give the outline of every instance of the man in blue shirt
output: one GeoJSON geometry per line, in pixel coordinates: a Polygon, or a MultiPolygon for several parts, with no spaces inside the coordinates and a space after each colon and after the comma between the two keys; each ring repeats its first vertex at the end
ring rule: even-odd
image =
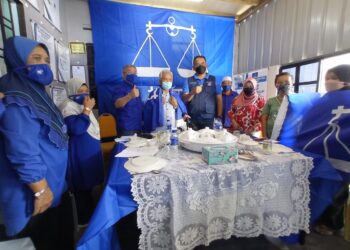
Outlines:
{"type": "Polygon", "coordinates": [[[123,81],[118,86],[115,92],[114,97],[114,104],[117,110],[116,114],[118,134],[118,136],[126,136],[135,134],[141,130],[142,114],[142,103],[139,90],[135,84],[137,80],[137,68],[133,65],[128,64],[123,67],[123,81]]]}
{"type": "Polygon", "coordinates": [[[221,86],[216,84],[215,77],[206,73],[208,65],[205,57],[200,55],[195,57],[193,61],[193,69],[196,72],[194,76],[188,78],[183,88],[183,100],[187,103],[188,109],[188,113],[191,117],[191,123],[193,124],[193,128],[198,129],[202,129],[206,127],[213,128],[213,124],[215,116],[221,119],[222,115],[222,103],[221,86]]]}
{"type": "Polygon", "coordinates": [[[228,129],[231,128],[231,121],[229,117],[228,116],[228,111],[230,111],[232,106],[232,103],[235,97],[239,95],[238,94],[237,92],[232,90],[232,78],[229,76],[225,76],[223,79],[221,84],[222,88],[222,92],[223,110],[222,119],[223,127],[228,129]]]}

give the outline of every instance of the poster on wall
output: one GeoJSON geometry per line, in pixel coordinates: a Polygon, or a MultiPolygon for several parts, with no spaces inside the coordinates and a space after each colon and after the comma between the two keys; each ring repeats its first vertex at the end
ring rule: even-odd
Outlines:
{"type": "Polygon", "coordinates": [[[36,42],[37,41],[46,45],[49,51],[50,57],[50,65],[52,72],[53,70],[54,79],[57,80],[57,76],[56,71],[57,70],[56,65],[55,43],[55,40],[53,36],[45,29],[36,23],[33,23],[33,31],[36,42]]]}
{"type": "Polygon", "coordinates": [[[32,6],[38,10],[39,10],[38,0],[28,0],[26,1],[32,5],[32,6]]]}
{"type": "Polygon", "coordinates": [[[64,101],[68,98],[66,89],[62,86],[52,86],[51,89],[51,97],[56,106],[58,106],[64,101]]]}
{"type": "Polygon", "coordinates": [[[63,82],[67,82],[68,79],[69,81],[70,75],[70,64],[69,49],[66,47],[57,42],[56,45],[58,61],[58,80],[63,82]]]}
{"type": "Polygon", "coordinates": [[[234,90],[239,93],[243,90],[243,84],[245,75],[243,74],[238,74],[233,76],[233,90],[234,90]]]}
{"type": "Polygon", "coordinates": [[[264,97],[267,98],[267,82],[268,68],[264,68],[259,70],[250,72],[246,74],[246,78],[245,79],[249,77],[252,77],[256,79],[258,83],[257,88],[257,92],[259,95],[264,97]]]}
{"type": "Polygon", "coordinates": [[[45,0],[43,1],[44,5],[44,17],[50,21],[58,30],[61,30],[60,23],[60,17],[59,4],[59,0],[45,0]]]}
{"type": "Polygon", "coordinates": [[[85,83],[86,83],[85,68],[86,67],[82,66],[74,65],[76,66],[72,66],[72,74],[73,78],[76,78],[81,80],[85,83]]]}

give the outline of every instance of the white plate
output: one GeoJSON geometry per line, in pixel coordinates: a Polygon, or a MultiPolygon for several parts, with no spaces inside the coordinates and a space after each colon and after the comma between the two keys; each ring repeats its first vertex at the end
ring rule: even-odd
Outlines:
{"type": "Polygon", "coordinates": [[[125,168],[131,173],[143,173],[150,172],[155,170],[159,170],[166,166],[167,162],[165,159],[160,158],[152,156],[142,156],[131,159],[129,159],[124,165],[125,168]]]}

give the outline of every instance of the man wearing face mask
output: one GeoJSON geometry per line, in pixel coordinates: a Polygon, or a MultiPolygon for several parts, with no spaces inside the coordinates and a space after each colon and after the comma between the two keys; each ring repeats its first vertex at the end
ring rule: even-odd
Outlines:
{"type": "Polygon", "coordinates": [[[215,116],[221,119],[222,115],[222,105],[221,86],[216,84],[215,77],[207,73],[207,68],[208,66],[205,57],[200,55],[195,57],[193,61],[193,69],[196,72],[194,76],[188,78],[183,88],[183,99],[187,104],[188,112],[191,117],[191,123],[198,129],[202,129],[206,127],[213,128],[213,124],[215,116]]]}
{"type": "Polygon", "coordinates": [[[222,81],[222,85],[221,83],[222,89],[223,112],[222,119],[223,127],[227,129],[231,128],[231,121],[229,117],[228,116],[228,111],[230,111],[232,103],[234,99],[238,94],[237,92],[232,90],[232,78],[229,76],[225,76],[222,81]]]}
{"type": "Polygon", "coordinates": [[[114,97],[114,104],[116,108],[118,136],[126,136],[135,134],[141,130],[142,114],[142,103],[139,90],[136,86],[137,80],[137,68],[133,65],[128,64],[123,67],[123,80],[118,86],[115,92],[114,97]]]}
{"type": "Polygon", "coordinates": [[[261,119],[262,127],[262,138],[271,138],[271,136],[275,121],[276,118],[282,102],[284,98],[284,97],[288,95],[291,87],[292,81],[292,76],[287,72],[283,72],[275,76],[275,86],[277,89],[277,96],[269,99],[262,111],[261,119]]]}
{"type": "Polygon", "coordinates": [[[162,70],[159,76],[160,88],[155,89],[150,93],[147,101],[144,108],[143,117],[144,124],[143,131],[147,132],[158,131],[163,131],[167,129],[167,120],[169,120],[171,124],[172,128],[176,128],[176,121],[183,117],[184,119],[188,118],[187,111],[186,107],[182,101],[178,93],[172,91],[173,81],[173,73],[169,70],[162,70]]]}

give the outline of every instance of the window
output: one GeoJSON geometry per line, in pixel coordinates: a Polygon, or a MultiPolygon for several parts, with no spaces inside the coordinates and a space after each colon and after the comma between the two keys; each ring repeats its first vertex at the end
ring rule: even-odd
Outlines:
{"type": "Polygon", "coordinates": [[[0,0],[0,76],[6,73],[6,68],[3,55],[4,43],[5,40],[15,35],[21,35],[21,30],[23,30],[20,24],[20,13],[23,13],[23,11],[20,11],[23,7],[21,3],[13,0],[0,0]]]}
{"type": "Polygon", "coordinates": [[[304,62],[296,64],[281,67],[280,72],[287,72],[291,74],[293,76],[294,80],[294,92],[296,93],[317,92],[319,87],[319,84],[320,60],[314,60],[312,61],[304,62]]]}

